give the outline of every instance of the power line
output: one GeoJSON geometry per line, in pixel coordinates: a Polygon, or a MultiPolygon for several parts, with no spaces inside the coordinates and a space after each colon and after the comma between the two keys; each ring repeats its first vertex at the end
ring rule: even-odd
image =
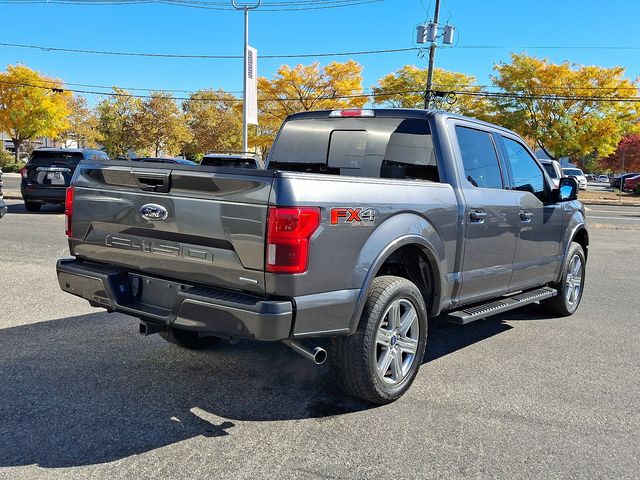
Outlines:
{"type": "MultiPolygon", "coordinates": [[[[104,55],[117,56],[155,57],[166,58],[209,59],[239,60],[243,59],[243,55],[222,55],[190,54],[182,54],[139,52],[111,51],[70,48],[51,47],[39,45],[8,43],[0,42],[0,47],[24,48],[29,49],[38,49],[44,51],[53,51],[60,52],[104,55]]],[[[367,55],[384,54],[413,51],[418,50],[417,48],[410,47],[404,48],[342,52],[290,54],[271,54],[261,55],[260,59],[313,58],[367,55]]]]}
{"type": "MultiPolygon", "coordinates": [[[[495,92],[460,90],[451,90],[449,91],[435,91],[436,95],[440,94],[447,95],[464,95],[491,98],[522,99],[527,100],[570,101],[577,101],[627,103],[640,103],[640,97],[618,96],[589,96],[545,94],[541,95],[533,94],[522,94],[506,92],[495,92]]],[[[58,91],[66,91],[83,94],[135,98],[152,98],[153,95],[132,94],[127,92],[102,92],[80,89],[73,89],[61,88],[59,84],[49,86],[0,80],[1,84],[44,89],[58,91]]],[[[422,89],[381,93],[370,93],[337,95],[329,97],[323,96],[306,98],[305,100],[333,100],[355,98],[373,98],[407,94],[423,94],[422,89]]],[[[205,98],[171,97],[175,100],[211,101],[220,101],[243,102],[241,98],[230,98],[210,96],[205,98]]],[[[275,102],[300,101],[299,97],[288,98],[284,97],[258,98],[258,102],[275,102]]]]}

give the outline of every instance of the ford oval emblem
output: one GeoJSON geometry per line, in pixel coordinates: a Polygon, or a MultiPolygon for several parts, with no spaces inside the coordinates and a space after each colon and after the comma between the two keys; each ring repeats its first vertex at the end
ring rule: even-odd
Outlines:
{"type": "Polygon", "coordinates": [[[156,204],[145,204],[140,208],[139,212],[141,216],[147,219],[152,221],[163,220],[168,217],[168,213],[167,209],[160,205],[156,204]]]}

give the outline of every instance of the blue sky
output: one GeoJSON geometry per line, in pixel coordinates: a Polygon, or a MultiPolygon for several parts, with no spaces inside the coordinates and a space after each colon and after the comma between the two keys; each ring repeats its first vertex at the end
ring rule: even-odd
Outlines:
{"type": "MultiPolygon", "coordinates": [[[[545,0],[521,2],[514,0],[445,0],[441,12],[441,23],[448,21],[457,27],[458,46],[438,50],[436,66],[475,75],[480,84],[488,83],[494,63],[507,60],[511,51],[524,51],[559,62],[566,59],[584,64],[625,67],[629,78],[640,76],[640,39],[637,34],[637,22],[640,17],[640,2],[632,0],[610,0],[606,3],[586,0],[545,0]],[[600,48],[532,48],[537,47],[596,47],[600,48]],[[501,48],[469,48],[489,45],[501,48]]],[[[92,6],[53,4],[9,4],[0,2],[0,42],[101,50],[202,54],[242,55],[242,13],[233,11],[216,11],[155,4],[92,6]]],[[[295,12],[256,12],[251,14],[251,44],[262,54],[280,54],[370,50],[413,47],[415,25],[426,19],[430,0],[385,0],[379,3],[344,8],[295,12]]],[[[0,67],[21,62],[46,74],[68,82],[129,87],[193,90],[201,88],[223,88],[232,92],[242,89],[242,62],[237,60],[176,59],[103,56],[0,47],[0,67]]],[[[365,87],[370,87],[382,76],[407,63],[425,67],[427,61],[410,52],[353,57],[364,65],[365,87]]],[[[281,63],[311,63],[314,59],[260,60],[259,75],[271,77],[281,63]]],[[[322,58],[322,64],[333,58],[322,58]]]]}

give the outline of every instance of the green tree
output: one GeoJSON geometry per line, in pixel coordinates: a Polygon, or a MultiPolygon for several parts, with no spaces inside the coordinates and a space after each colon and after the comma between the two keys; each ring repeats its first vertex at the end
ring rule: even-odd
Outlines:
{"type": "Polygon", "coordinates": [[[125,90],[113,87],[113,95],[101,101],[96,107],[97,121],[98,141],[104,148],[111,158],[124,157],[130,152],[139,149],[141,145],[136,126],[136,116],[141,108],[141,100],[130,95],[125,90]]]}
{"type": "Polygon", "coordinates": [[[635,103],[620,101],[615,99],[636,95],[637,83],[624,78],[625,70],[621,67],[606,68],[597,66],[583,66],[570,63],[554,64],[546,59],[540,59],[523,54],[512,54],[511,63],[502,63],[494,67],[496,74],[492,79],[494,84],[513,97],[496,99],[499,122],[533,141],[557,158],[568,157],[575,161],[596,156],[605,157],[613,153],[622,137],[626,134],[635,131],[640,117],[635,103]]]}
{"type": "Polygon", "coordinates": [[[5,73],[0,73],[0,130],[5,131],[10,135],[15,148],[15,161],[19,160],[21,148],[24,142],[30,141],[38,137],[55,137],[68,126],[67,117],[69,113],[69,101],[71,94],[63,90],[63,86],[60,80],[49,78],[23,65],[9,65],[5,73]]]}
{"type": "Polygon", "coordinates": [[[259,119],[260,123],[256,137],[251,142],[265,151],[269,149],[283,121],[288,115],[302,111],[331,109],[356,108],[364,106],[369,99],[363,94],[362,79],[362,65],[352,60],[343,63],[333,62],[321,68],[318,62],[308,65],[298,65],[294,67],[282,65],[271,80],[261,77],[258,82],[259,119]]]}
{"type": "Polygon", "coordinates": [[[242,117],[241,113],[242,105],[233,95],[222,90],[200,90],[191,94],[189,99],[184,102],[182,106],[186,116],[187,124],[191,132],[192,139],[185,149],[189,157],[197,157],[212,151],[239,151],[242,147],[242,117]]]}
{"type": "MultiPolygon", "coordinates": [[[[411,65],[405,65],[395,72],[387,75],[380,79],[377,85],[373,87],[374,99],[374,104],[385,104],[395,108],[424,108],[424,96],[427,80],[427,70],[411,65]]],[[[492,118],[492,103],[482,96],[457,94],[450,96],[436,96],[433,103],[434,108],[445,110],[481,119],[488,120],[492,118]]],[[[463,91],[473,94],[481,92],[481,88],[477,86],[475,77],[461,73],[448,71],[441,68],[435,68],[433,75],[433,90],[442,92],[463,91]]]]}
{"type": "Polygon", "coordinates": [[[142,148],[157,157],[162,154],[173,155],[183,151],[184,146],[190,141],[191,135],[187,126],[185,117],[171,94],[166,92],[152,92],[150,96],[141,103],[141,107],[135,116],[137,129],[142,148]]]}

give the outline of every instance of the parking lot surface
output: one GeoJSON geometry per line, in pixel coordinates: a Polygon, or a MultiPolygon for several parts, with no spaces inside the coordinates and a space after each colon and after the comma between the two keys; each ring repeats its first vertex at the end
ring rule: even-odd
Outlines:
{"type": "Polygon", "coordinates": [[[568,318],[551,318],[534,306],[460,327],[432,321],[424,365],[408,394],[392,405],[377,408],[348,398],[336,389],[329,365],[314,366],[283,345],[242,342],[198,352],[183,351],[156,336],[139,337],[136,319],[89,307],[86,302],[58,291],[54,261],[67,252],[62,211],[48,206],[39,214],[27,214],[18,201],[8,201],[11,210],[0,222],[0,297],[0,479],[150,478],[354,478],[639,478],[640,312],[637,281],[640,269],[637,232],[613,228],[592,229],[585,298],[577,314],[568,318]]]}

